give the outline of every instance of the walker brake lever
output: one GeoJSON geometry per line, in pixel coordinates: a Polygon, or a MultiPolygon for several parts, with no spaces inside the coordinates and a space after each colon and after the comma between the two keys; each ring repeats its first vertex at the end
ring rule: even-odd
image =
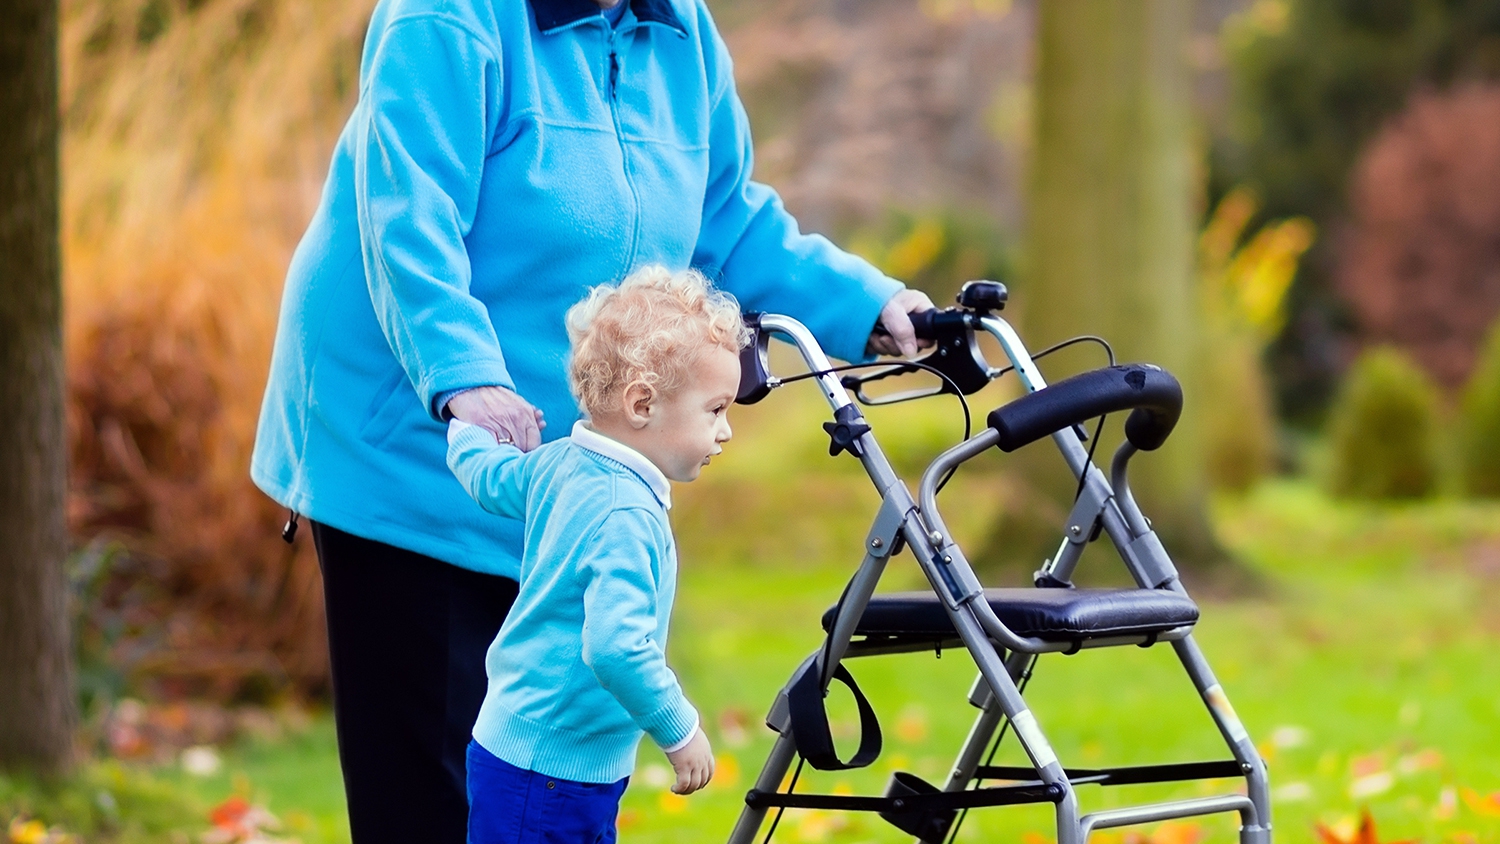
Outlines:
{"type": "MultiPolygon", "coordinates": [[[[840,382],[847,388],[855,391],[856,398],[864,404],[871,406],[890,404],[947,393],[973,394],[988,384],[995,372],[988,364],[978,346],[973,327],[974,313],[966,308],[945,308],[912,314],[914,326],[919,328],[919,337],[935,340],[935,348],[926,356],[912,363],[897,363],[869,374],[845,376],[840,382]],[[934,371],[942,377],[942,383],[937,389],[912,391],[874,399],[863,392],[863,384],[919,370],[934,371]]],[[[876,323],[875,333],[888,333],[882,324],[876,323]]]]}

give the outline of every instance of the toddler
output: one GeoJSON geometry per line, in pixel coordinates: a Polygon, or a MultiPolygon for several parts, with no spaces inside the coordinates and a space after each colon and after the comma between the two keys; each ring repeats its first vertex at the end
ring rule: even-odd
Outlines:
{"type": "Polygon", "coordinates": [[[675,591],[677,559],[666,510],[672,505],[669,481],[692,482],[732,435],[726,416],[740,383],[739,351],[749,339],[736,304],[694,272],[647,267],[613,287],[599,286],[567,313],[570,385],[586,415],[569,436],[524,453],[483,429],[454,419],[449,430],[448,464],[470,494],[487,510],[526,521],[519,595],[486,656],[488,687],[468,752],[469,842],[614,842],[616,812],[644,732],[664,751],[675,772],[674,793],[687,794],[702,788],[713,774],[713,757],[698,716],[664,659],[669,617],[675,591]]]}

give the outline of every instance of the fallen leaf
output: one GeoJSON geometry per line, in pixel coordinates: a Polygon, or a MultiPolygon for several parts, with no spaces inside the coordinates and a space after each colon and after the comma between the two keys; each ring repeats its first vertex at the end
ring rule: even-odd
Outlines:
{"type": "Polygon", "coordinates": [[[1391,842],[1381,842],[1372,816],[1367,807],[1362,811],[1358,827],[1352,830],[1345,828],[1346,824],[1337,824],[1331,828],[1320,823],[1315,823],[1315,829],[1322,844],[1417,844],[1414,840],[1391,842]]]}
{"type": "Polygon", "coordinates": [[[237,824],[244,818],[251,808],[247,800],[237,795],[233,795],[211,809],[209,815],[209,820],[214,827],[225,827],[237,824]]]}
{"type": "Polygon", "coordinates": [[[1396,768],[1403,776],[1409,776],[1424,771],[1440,769],[1444,763],[1444,758],[1441,752],[1431,748],[1427,748],[1417,752],[1403,756],[1397,761],[1396,768]]]}
{"type": "Polygon", "coordinates": [[[751,723],[751,719],[745,710],[735,707],[729,707],[719,712],[718,721],[719,734],[726,746],[733,748],[742,747],[749,743],[749,727],[751,723]]]}
{"type": "Polygon", "coordinates": [[[1270,740],[1271,744],[1280,749],[1291,749],[1303,746],[1308,741],[1309,731],[1302,727],[1293,725],[1283,725],[1275,728],[1271,733],[1270,740]]]}
{"type": "Polygon", "coordinates": [[[1204,833],[1200,824],[1193,822],[1168,821],[1160,824],[1148,833],[1131,831],[1124,834],[1124,844],[1196,844],[1203,839],[1204,833]]]}
{"type": "Polygon", "coordinates": [[[916,705],[909,705],[899,714],[895,727],[896,736],[902,741],[909,744],[918,744],[925,740],[928,734],[928,718],[925,709],[916,705]]]}
{"type": "Polygon", "coordinates": [[[1298,802],[1310,799],[1313,793],[1311,786],[1305,782],[1298,781],[1284,784],[1273,790],[1273,798],[1278,802],[1298,802]]]}
{"type": "Polygon", "coordinates": [[[15,817],[8,825],[7,833],[10,844],[79,844],[76,837],[66,833],[59,827],[48,828],[40,820],[24,820],[20,817],[15,817]]]}
{"type": "Polygon", "coordinates": [[[687,799],[683,796],[670,791],[664,791],[659,795],[658,804],[660,809],[663,813],[670,814],[678,814],[684,812],[688,807],[687,799]]]}
{"type": "Polygon", "coordinates": [[[1477,814],[1487,817],[1500,817],[1500,792],[1495,792],[1488,795],[1483,795],[1472,789],[1466,787],[1460,789],[1460,794],[1464,803],[1469,809],[1477,814]]]}
{"type": "Polygon", "coordinates": [[[180,764],[184,771],[193,777],[210,777],[220,770],[222,763],[218,753],[212,746],[198,745],[184,749],[180,755],[180,764]]]}
{"type": "Polygon", "coordinates": [[[1349,786],[1348,793],[1352,799],[1359,800],[1379,795],[1388,791],[1393,787],[1395,780],[1394,775],[1388,771],[1379,771],[1356,778],[1349,786]]]}
{"type": "Polygon", "coordinates": [[[722,788],[732,788],[738,784],[741,774],[739,762],[733,754],[725,753],[716,757],[714,774],[710,782],[711,786],[722,788]]]}
{"type": "Polygon", "coordinates": [[[9,825],[8,833],[11,844],[43,844],[46,840],[48,833],[46,826],[41,822],[34,820],[26,821],[16,818],[9,825]]]}
{"type": "Polygon", "coordinates": [[[1458,799],[1456,791],[1453,787],[1445,787],[1440,791],[1437,803],[1433,809],[1432,814],[1435,819],[1442,820],[1451,819],[1456,813],[1458,799]]]}
{"type": "Polygon", "coordinates": [[[659,764],[648,764],[641,770],[640,780],[644,785],[656,789],[664,789],[670,786],[674,780],[671,769],[659,764]]]}

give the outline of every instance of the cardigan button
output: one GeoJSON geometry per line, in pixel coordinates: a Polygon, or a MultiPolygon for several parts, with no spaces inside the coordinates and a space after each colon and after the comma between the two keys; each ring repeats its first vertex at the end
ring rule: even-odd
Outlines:
{"type": "Polygon", "coordinates": [[[555,785],[556,785],[555,781],[547,781],[547,789],[555,789],[555,785]]]}

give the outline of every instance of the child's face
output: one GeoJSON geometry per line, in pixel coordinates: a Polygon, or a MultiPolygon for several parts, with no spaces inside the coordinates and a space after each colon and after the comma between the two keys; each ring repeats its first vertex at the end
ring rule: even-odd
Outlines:
{"type": "Polygon", "coordinates": [[[672,481],[687,482],[696,479],[711,457],[722,452],[721,444],[728,441],[732,434],[727,418],[727,412],[738,392],[740,369],[738,354],[716,345],[701,356],[685,384],[669,396],[658,396],[653,399],[646,424],[638,430],[636,447],[672,481]]]}

